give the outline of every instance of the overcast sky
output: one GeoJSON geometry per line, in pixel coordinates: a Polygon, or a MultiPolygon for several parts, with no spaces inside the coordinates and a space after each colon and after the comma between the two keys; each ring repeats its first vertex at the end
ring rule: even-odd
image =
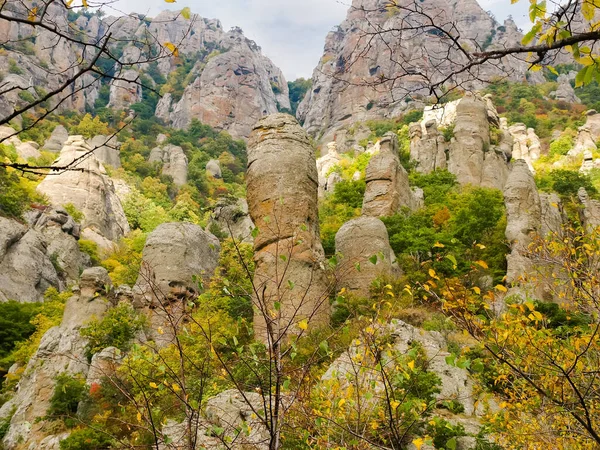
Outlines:
{"type": "MultiPolygon", "coordinates": [[[[202,17],[219,19],[226,30],[234,26],[241,27],[247,37],[255,41],[283,72],[288,80],[293,80],[299,77],[310,77],[322,54],[326,35],[336,25],[342,22],[352,0],[179,0],[175,3],[168,4],[161,0],[119,0],[119,8],[124,12],[146,13],[153,16],[163,9],[181,9],[186,6],[202,17]]],[[[528,1],[522,0],[516,5],[511,5],[509,0],[479,0],[484,10],[491,10],[500,21],[511,13],[519,25],[525,27],[527,23],[525,17],[528,1]]]]}

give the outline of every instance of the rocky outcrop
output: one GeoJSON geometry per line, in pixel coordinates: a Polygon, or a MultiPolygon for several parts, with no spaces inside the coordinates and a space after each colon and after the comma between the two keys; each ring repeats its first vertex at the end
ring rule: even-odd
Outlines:
{"type": "Polygon", "coordinates": [[[177,128],[185,128],[190,124],[192,119],[196,119],[215,128],[227,130],[234,138],[247,138],[254,123],[265,115],[276,113],[279,108],[290,108],[288,87],[282,72],[267,58],[261,54],[260,49],[254,42],[246,39],[239,28],[234,28],[230,32],[221,34],[218,39],[218,52],[206,60],[197,64],[193,70],[196,75],[195,79],[185,90],[181,99],[168,107],[164,103],[160,105],[162,117],[169,115],[172,125],[177,128]]]}
{"type": "Polygon", "coordinates": [[[512,159],[518,160],[519,159],[525,160],[531,172],[534,173],[533,163],[539,159],[541,152],[541,143],[533,128],[527,128],[525,124],[518,123],[508,127],[508,131],[513,138],[514,142],[512,152],[512,159]]]}
{"type": "Polygon", "coordinates": [[[590,198],[589,195],[584,188],[580,188],[578,192],[578,199],[582,206],[580,213],[582,223],[588,233],[594,232],[600,225],[600,201],[590,198]]]}
{"type": "Polygon", "coordinates": [[[580,168],[580,172],[584,174],[588,174],[590,172],[595,169],[600,169],[600,158],[593,159],[593,153],[589,150],[585,150],[583,153],[583,159],[582,164],[580,168]]]}
{"type": "MultiPolygon", "coordinates": [[[[483,47],[490,49],[519,44],[522,38],[513,20],[508,20],[503,24],[498,23],[483,10],[475,0],[445,2],[436,0],[410,5],[405,9],[390,7],[388,0],[353,0],[345,20],[327,35],[323,55],[312,77],[313,85],[298,109],[298,116],[311,136],[322,136],[321,142],[331,141],[337,130],[353,123],[376,119],[396,117],[410,109],[422,107],[429,93],[425,87],[466,61],[459,50],[451,50],[448,54],[448,39],[436,32],[411,32],[406,28],[421,29],[429,18],[435,18],[435,23],[453,23],[462,43],[470,48],[483,47]],[[423,10],[424,14],[408,13],[410,9],[423,10]],[[383,30],[404,30],[396,33],[379,33],[383,30]]],[[[499,64],[485,64],[477,69],[477,73],[459,75],[455,81],[464,89],[478,89],[483,83],[499,75],[515,80],[523,79],[528,70],[528,64],[508,57],[499,64]]],[[[533,80],[543,81],[542,77],[534,74],[533,80]]]]}
{"type": "Polygon", "coordinates": [[[356,339],[348,350],[335,360],[321,379],[320,383],[316,388],[333,404],[344,404],[338,401],[354,392],[370,392],[370,396],[358,396],[352,406],[366,415],[373,413],[386,404],[386,388],[390,382],[382,377],[391,375],[399,360],[417,345],[423,350],[427,361],[427,372],[435,374],[439,379],[439,393],[435,394],[436,405],[432,405],[431,416],[439,415],[452,422],[459,421],[471,435],[476,435],[481,427],[480,420],[489,410],[498,411],[498,405],[494,398],[479,389],[467,370],[448,363],[446,358],[450,356],[445,344],[444,337],[438,332],[422,330],[394,318],[389,325],[373,329],[373,337],[379,342],[387,342],[387,347],[377,354],[380,366],[390,368],[381,370],[376,368],[372,347],[356,339]],[[442,406],[444,402],[455,402],[463,407],[463,413],[459,415],[449,411],[442,406]]]}
{"type": "Polygon", "coordinates": [[[508,161],[512,154],[513,141],[508,131],[501,129],[501,121],[489,95],[482,97],[467,92],[463,99],[434,107],[427,108],[421,123],[412,123],[409,128],[411,160],[416,163],[416,170],[423,173],[429,173],[438,169],[447,169],[456,176],[459,183],[498,189],[502,189],[508,175],[508,161]]]}
{"type": "Polygon", "coordinates": [[[571,84],[571,80],[574,80],[578,72],[571,72],[567,74],[560,74],[557,79],[558,87],[557,85],[557,90],[550,93],[549,96],[553,98],[558,101],[562,101],[570,103],[581,103],[581,100],[576,96],[574,88],[571,84]]]}
{"type": "Polygon", "coordinates": [[[587,150],[593,151],[597,150],[596,142],[600,139],[600,115],[594,110],[590,110],[586,112],[586,122],[583,126],[579,128],[578,133],[574,147],[566,154],[571,157],[575,157],[581,154],[587,150]]]}
{"type": "Polygon", "coordinates": [[[119,110],[127,108],[132,104],[140,102],[142,99],[142,87],[139,78],[139,74],[136,70],[130,69],[116,75],[119,78],[115,78],[112,82],[110,88],[110,99],[107,107],[119,110]]]}
{"type": "Polygon", "coordinates": [[[58,125],[53,129],[51,136],[47,139],[42,147],[42,150],[59,153],[65,144],[69,137],[67,129],[63,125],[58,125]]]}
{"type": "Polygon", "coordinates": [[[210,217],[207,229],[212,231],[214,226],[223,234],[231,237],[238,241],[251,244],[254,240],[252,236],[252,232],[255,227],[248,211],[248,205],[245,199],[239,199],[233,203],[221,199],[214,208],[210,217]]]}
{"type": "Polygon", "coordinates": [[[48,197],[52,205],[61,206],[72,204],[85,215],[82,225],[82,237],[92,240],[103,248],[111,248],[114,242],[129,232],[129,227],[120,201],[116,194],[113,182],[107,175],[103,166],[93,153],[91,147],[87,145],[81,136],[71,136],[53,165],[59,173],[49,173],[38,186],[37,190],[48,197]],[[68,167],[75,170],[64,170],[57,169],[68,167]]]}
{"type": "Polygon", "coordinates": [[[434,119],[416,123],[412,123],[409,128],[410,143],[410,159],[416,162],[416,170],[422,173],[429,173],[435,170],[447,168],[448,144],[445,140],[444,136],[438,131],[438,122],[434,119]]]}
{"type": "Polygon", "coordinates": [[[534,179],[532,174],[524,160],[515,160],[504,189],[504,199],[506,208],[507,224],[505,235],[511,247],[511,253],[507,257],[508,266],[507,271],[507,283],[515,283],[531,269],[531,263],[525,255],[534,235],[540,233],[542,220],[542,207],[534,179]]]}
{"type": "MultiPolygon", "coordinates": [[[[114,55],[122,55],[115,66],[116,78],[110,84],[109,108],[124,109],[143,99],[143,83],[153,84],[152,78],[142,79],[150,69],[148,58],[140,47],[149,39],[158,44],[173,43],[182,58],[193,58],[197,63],[189,77],[192,82],[179,97],[170,92],[163,96],[156,110],[156,116],[171,125],[185,129],[194,118],[213,127],[229,131],[235,137],[247,137],[254,123],[262,116],[290,106],[288,86],[282,73],[261,51],[259,46],[246,38],[238,27],[226,33],[218,20],[206,19],[194,14],[187,18],[179,11],[163,11],[153,18],[141,13],[103,17],[90,14],[73,18],[74,11],[60,2],[52,2],[45,14],[44,22],[92,44],[104,41],[106,34],[110,33],[109,51],[114,55]]],[[[41,27],[35,28],[13,22],[0,21],[0,42],[6,43],[0,56],[0,68],[15,64],[23,74],[7,74],[2,81],[4,94],[0,100],[0,117],[11,114],[15,105],[25,104],[19,93],[24,91],[37,100],[42,95],[41,86],[47,91],[56,89],[88,63],[83,46],[75,44],[67,39],[58,39],[56,34],[41,27]]],[[[101,77],[86,73],[65,89],[51,102],[51,106],[59,105],[58,111],[93,109],[101,86],[101,77]]],[[[177,68],[178,58],[166,56],[169,52],[165,47],[151,68],[166,77],[177,68]]],[[[18,0],[7,0],[4,10],[14,12],[25,21],[30,11],[18,0]]]]}
{"type": "Polygon", "coordinates": [[[333,168],[341,162],[341,158],[337,151],[337,143],[332,142],[327,145],[327,153],[316,160],[319,184],[319,197],[323,196],[324,194],[333,192],[336,183],[340,181],[339,174],[330,173],[333,168]]]}
{"type": "Polygon", "coordinates": [[[27,213],[28,226],[13,220],[0,217],[0,301],[13,300],[24,302],[42,301],[44,293],[50,286],[62,290],[68,282],[78,280],[80,271],[88,264],[88,258],[80,252],[77,242],[79,238],[79,225],[61,208],[36,210],[27,213]]]}
{"type": "Polygon", "coordinates": [[[318,190],[318,178],[314,151],[308,136],[293,117],[285,114],[277,114],[266,117],[257,123],[250,137],[248,149],[247,194],[250,215],[259,230],[254,242],[256,268],[254,278],[254,284],[261,297],[253,300],[264,307],[255,313],[255,329],[258,336],[266,337],[265,317],[272,322],[275,334],[284,333],[290,325],[303,320],[318,323],[327,323],[329,316],[329,305],[328,298],[330,287],[324,269],[324,254],[320,239],[317,202],[318,190]],[[276,302],[279,306],[279,313],[274,319],[270,316],[276,302]]]}
{"type": "Polygon", "coordinates": [[[93,150],[95,157],[104,165],[109,165],[115,168],[121,168],[120,153],[121,142],[120,144],[115,136],[111,136],[97,135],[88,142],[88,144],[93,150]]]}
{"type": "Polygon", "coordinates": [[[366,169],[366,187],[363,201],[362,214],[375,217],[390,216],[399,212],[404,207],[414,210],[421,206],[414,193],[409,186],[408,174],[401,164],[398,156],[397,137],[393,132],[384,136],[380,142],[380,151],[370,159],[366,169]]]}
{"type": "Polygon", "coordinates": [[[80,330],[93,317],[101,318],[111,305],[106,296],[106,286],[110,286],[111,282],[105,269],[97,267],[83,271],[78,292],[67,301],[62,322],[59,326],[52,328],[45,333],[36,352],[29,361],[12,399],[0,408],[0,418],[6,418],[14,408],[14,412],[8,429],[2,442],[7,450],[15,450],[19,448],[35,448],[43,439],[47,444],[56,441],[56,445],[48,445],[48,449],[58,450],[58,441],[66,436],[62,432],[60,437],[48,436],[48,425],[43,419],[47,414],[56,383],[56,376],[63,374],[85,378],[90,366],[85,355],[86,341],[80,334],[80,330]]]}
{"type": "Polygon", "coordinates": [[[220,164],[219,160],[212,159],[207,162],[206,169],[207,173],[213,177],[218,179],[222,178],[222,173],[220,164]]]}
{"type": "Polygon", "coordinates": [[[368,297],[371,284],[378,276],[386,276],[399,275],[399,270],[394,253],[390,246],[388,232],[383,222],[379,218],[362,216],[346,222],[339,230],[335,237],[336,254],[340,255],[340,259],[337,276],[339,288],[345,288],[350,292],[359,296],[368,297]],[[373,258],[377,259],[375,263],[371,262],[373,258]]]}
{"type": "Polygon", "coordinates": [[[199,277],[206,282],[212,276],[218,264],[220,249],[220,244],[218,239],[198,226],[190,223],[165,223],[158,226],[147,238],[142,254],[142,267],[134,289],[137,300],[145,305],[155,306],[157,301],[161,303],[168,302],[178,299],[191,298],[198,294],[198,283],[193,278],[199,277]]]}
{"type": "Polygon", "coordinates": [[[171,144],[160,147],[155,147],[151,152],[149,158],[149,162],[156,162],[162,164],[161,173],[172,177],[173,181],[176,185],[181,186],[187,182],[188,168],[188,160],[182,148],[171,144]]]}

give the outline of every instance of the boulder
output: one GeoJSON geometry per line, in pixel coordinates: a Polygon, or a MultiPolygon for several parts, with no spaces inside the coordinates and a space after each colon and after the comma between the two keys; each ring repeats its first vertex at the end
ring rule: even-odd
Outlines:
{"type": "Polygon", "coordinates": [[[575,157],[581,154],[586,150],[595,151],[597,150],[596,142],[600,139],[600,115],[594,110],[590,110],[586,112],[586,122],[583,126],[579,128],[577,137],[574,146],[567,154],[568,156],[575,157]]]}
{"type": "Polygon", "coordinates": [[[162,164],[162,168],[161,173],[172,177],[175,184],[181,186],[187,182],[188,160],[182,148],[171,144],[168,144],[162,147],[157,147],[152,150],[149,157],[149,162],[157,162],[162,164]]]}
{"type": "Polygon", "coordinates": [[[50,137],[47,139],[42,147],[42,150],[59,153],[65,144],[69,137],[67,129],[61,125],[57,125],[54,129],[50,137]]]}
{"type": "Polygon", "coordinates": [[[400,163],[397,147],[397,137],[393,132],[384,136],[380,142],[380,151],[371,158],[366,169],[366,186],[362,210],[363,215],[375,217],[390,216],[399,212],[404,207],[415,210],[417,206],[414,195],[409,185],[408,174],[400,163]]]}
{"type": "Polygon", "coordinates": [[[324,269],[324,254],[319,233],[318,208],[318,177],[314,151],[308,136],[293,117],[285,114],[274,114],[263,119],[256,124],[251,134],[248,147],[247,196],[250,215],[259,230],[254,242],[256,268],[254,278],[254,284],[261,297],[253,300],[266,307],[255,311],[255,330],[258,336],[266,338],[265,316],[271,321],[275,334],[285,332],[292,324],[304,320],[317,323],[327,323],[330,313],[328,298],[331,287],[324,269]],[[267,310],[272,310],[275,303],[280,304],[280,314],[273,320],[267,310]]]}
{"type": "Polygon", "coordinates": [[[379,276],[399,275],[399,269],[396,263],[396,257],[390,246],[387,230],[383,222],[375,217],[362,216],[348,221],[340,228],[335,237],[336,254],[340,254],[340,260],[337,277],[339,288],[345,288],[350,292],[359,296],[368,297],[371,283],[379,276]],[[369,260],[373,258],[377,258],[375,265],[369,260]]]}
{"type": "Polygon", "coordinates": [[[134,288],[136,298],[153,306],[157,301],[161,303],[194,297],[198,292],[198,282],[193,279],[198,277],[205,281],[209,280],[218,264],[220,249],[220,244],[218,239],[198,226],[190,223],[165,223],[158,226],[153,232],[148,235],[142,254],[142,267],[134,288]]]}
{"type": "Polygon", "coordinates": [[[220,164],[219,160],[212,159],[207,162],[206,169],[207,173],[211,176],[218,179],[222,178],[222,173],[220,164]]]}
{"type": "Polygon", "coordinates": [[[107,175],[104,167],[92,152],[92,148],[86,144],[81,136],[71,136],[53,165],[58,173],[49,173],[38,186],[37,190],[48,197],[52,205],[63,206],[70,203],[85,215],[82,224],[82,237],[93,240],[102,248],[111,248],[113,243],[129,232],[129,226],[120,201],[115,192],[113,181],[107,175]],[[58,168],[68,167],[73,170],[63,170],[58,168]]]}
{"type": "MultiPolygon", "coordinates": [[[[82,275],[82,293],[84,290],[93,295],[85,297],[75,294],[66,302],[62,324],[52,328],[45,333],[36,352],[29,361],[13,397],[0,408],[0,418],[5,418],[14,407],[15,410],[8,429],[2,441],[6,449],[27,448],[36,448],[42,440],[51,443],[67,436],[61,432],[59,436],[49,435],[48,422],[39,419],[46,416],[54,390],[57,376],[63,374],[85,378],[89,369],[89,364],[85,355],[87,340],[81,337],[80,330],[93,317],[101,319],[111,304],[104,295],[104,288],[94,291],[99,282],[87,282],[91,279],[96,281],[100,273],[99,268],[85,270],[82,275]]],[[[110,282],[104,269],[102,278],[104,283],[110,282]]],[[[59,447],[48,447],[55,449],[59,447]]]]}
{"type": "Polygon", "coordinates": [[[581,103],[580,99],[576,96],[575,91],[571,84],[571,79],[574,79],[576,74],[568,73],[570,74],[560,74],[557,79],[558,86],[556,91],[551,92],[550,96],[555,98],[556,100],[571,103],[581,103]]]}
{"type": "Polygon", "coordinates": [[[248,211],[248,205],[245,199],[241,198],[234,203],[222,199],[218,201],[211,214],[207,228],[208,230],[212,230],[216,226],[222,234],[228,235],[238,241],[251,244],[254,240],[252,236],[252,232],[255,227],[248,211]]]}
{"type": "Polygon", "coordinates": [[[121,168],[120,151],[121,142],[120,144],[115,136],[96,135],[88,144],[93,150],[95,156],[102,164],[111,166],[114,168],[121,168]]]}
{"type": "Polygon", "coordinates": [[[16,153],[17,151],[18,156],[26,160],[30,158],[38,158],[42,155],[38,149],[39,147],[37,143],[33,142],[20,142],[15,145],[16,153]]]}

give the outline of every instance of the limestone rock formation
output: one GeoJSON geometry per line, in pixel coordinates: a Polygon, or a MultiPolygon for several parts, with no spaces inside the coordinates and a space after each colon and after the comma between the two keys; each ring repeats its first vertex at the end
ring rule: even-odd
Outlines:
{"type": "MultiPolygon", "coordinates": [[[[45,20],[54,27],[94,44],[104,41],[105,34],[110,33],[109,51],[114,55],[121,54],[122,65],[116,64],[118,78],[110,84],[109,108],[126,109],[131,105],[142,100],[143,88],[138,82],[141,74],[149,69],[146,55],[137,47],[151,36],[151,40],[161,44],[170,43],[176,45],[182,58],[193,58],[197,63],[189,77],[193,83],[186,87],[183,97],[168,93],[161,98],[155,115],[169,124],[186,129],[194,118],[214,127],[228,131],[236,137],[247,137],[254,122],[266,114],[290,107],[288,85],[282,73],[262,52],[257,44],[244,37],[239,27],[226,32],[218,20],[206,19],[194,14],[187,18],[179,11],[163,11],[153,18],[143,14],[125,14],[114,16],[79,15],[73,22],[73,11],[61,2],[53,2],[45,12],[45,20]]],[[[25,91],[36,99],[40,98],[39,86],[48,91],[56,89],[77,73],[82,64],[90,63],[85,58],[81,61],[83,48],[66,39],[58,39],[52,31],[0,20],[0,42],[11,42],[0,57],[0,67],[9,67],[10,61],[17,65],[23,74],[5,74],[2,84],[5,93],[0,99],[0,117],[11,114],[15,105],[24,103],[18,93],[25,91]],[[33,44],[27,52],[11,48],[25,42],[33,44]]],[[[67,110],[85,111],[94,107],[101,85],[95,74],[85,74],[50,102],[51,106],[59,105],[58,111],[67,110]]],[[[20,0],[6,0],[5,11],[14,12],[25,21],[30,11],[20,0]]],[[[165,77],[177,68],[176,58],[161,57],[155,63],[158,71],[165,77]]],[[[63,143],[58,141],[54,145],[56,152],[63,143]]]]}
{"type": "Polygon", "coordinates": [[[508,130],[514,141],[512,153],[512,158],[516,160],[521,159],[526,161],[530,171],[534,172],[533,163],[539,159],[541,151],[541,144],[539,139],[535,132],[535,130],[531,128],[527,128],[525,124],[519,123],[509,126],[508,130]]]}
{"type": "MultiPolygon", "coordinates": [[[[345,20],[327,36],[322,57],[312,76],[313,85],[298,109],[298,116],[311,136],[322,136],[321,142],[330,142],[338,129],[353,123],[376,119],[396,117],[410,109],[418,109],[429,94],[425,88],[422,73],[431,80],[448,73],[451,67],[464,61],[459,51],[448,52],[447,40],[433,32],[419,33],[403,32],[378,34],[380,30],[405,29],[410,26],[424,26],[425,16],[397,9],[390,9],[388,0],[353,0],[345,20]],[[381,83],[381,76],[392,81],[381,83]],[[402,101],[408,97],[411,101],[402,101]]],[[[453,0],[449,3],[441,0],[432,0],[417,4],[428,18],[435,17],[437,23],[452,23],[457,26],[457,33],[466,45],[489,46],[490,49],[519,44],[522,36],[511,19],[502,24],[497,22],[483,10],[475,0],[453,0]]],[[[514,59],[504,59],[500,66],[487,63],[477,69],[477,81],[461,83],[461,88],[478,89],[483,85],[480,81],[492,80],[495,75],[509,76],[513,80],[521,80],[528,71],[528,64],[514,59]]],[[[543,81],[543,77],[534,74],[533,81],[543,81]]]]}
{"type": "Polygon", "coordinates": [[[165,223],[158,226],[153,232],[148,235],[142,254],[142,267],[134,288],[136,297],[143,302],[152,305],[158,298],[161,302],[192,297],[198,293],[198,284],[192,279],[197,276],[206,281],[211,277],[218,264],[220,249],[220,244],[217,238],[197,225],[189,223],[165,223]]]}
{"type": "Polygon", "coordinates": [[[110,99],[107,107],[119,110],[124,109],[135,103],[142,101],[142,87],[139,78],[139,73],[135,70],[129,69],[120,74],[118,79],[113,80],[110,87],[110,99]]]}
{"type": "Polygon", "coordinates": [[[68,139],[69,135],[67,130],[63,125],[58,125],[52,132],[51,136],[46,140],[42,148],[44,150],[56,153],[59,153],[68,139]]]}
{"type": "Polygon", "coordinates": [[[507,217],[506,238],[511,246],[511,252],[507,259],[508,263],[507,274],[507,283],[514,283],[530,269],[530,263],[524,254],[532,240],[532,236],[541,232],[542,214],[542,207],[534,179],[532,174],[524,160],[515,160],[504,189],[504,198],[507,217]]]}
{"type": "Polygon", "coordinates": [[[575,91],[571,84],[571,80],[574,79],[577,73],[575,72],[571,72],[567,74],[560,74],[557,79],[558,86],[556,91],[551,92],[549,95],[559,101],[562,101],[570,103],[581,103],[581,100],[576,96],[575,91]]]}
{"type": "Polygon", "coordinates": [[[234,28],[230,32],[221,34],[218,41],[220,53],[193,68],[196,75],[193,83],[186,87],[181,100],[167,108],[165,104],[161,104],[161,114],[170,109],[170,118],[174,127],[186,128],[194,118],[213,127],[226,130],[236,138],[247,138],[254,123],[265,115],[275,113],[281,108],[290,108],[287,83],[281,71],[267,58],[260,53],[260,47],[245,37],[239,28],[234,28]]]}
{"type": "Polygon", "coordinates": [[[581,154],[586,150],[597,151],[596,143],[600,138],[600,115],[594,110],[590,110],[586,112],[586,122],[579,130],[574,147],[568,152],[568,156],[575,157],[581,154]]]}
{"type": "Polygon", "coordinates": [[[53,209],[49,208],[43,211],[34,210],[27,214],[29,225],[24,225],[14,220],[0,217],[0,301],[13,300],[24,302],[42,301],[44,292],[51,286],[62,290],[68,282],[78,280],[80,271],[88,264],[88,258],[80,252],[77,242],[79,238],[79,227],[69,215],[61,208],[53,209]]]}
{"type": "Polygon", "coordinates": [[[582,223],[588,233],[590,233],[597,229],[600,225],[600,201],[590,198],[589,195],[584,188],[580,188],[578,192],[578,197],[579,201],[583,207],[580,213],[582,223]]]}
{"type": "Polygon", "coordinates": [[[120,144],[115,136],[110,136],[98,135],[91,139],[91,140],[88,144],[93,150],[96,157],[102,164],[111,166],[114,168],[121,168],[120,153],[121,142],[120,144]]]}
{"type": "Polygon", "coordinates": [[[238,199],[235,203],[231,203],[225,200],[219,200],[212,213],[207,228],[212,231],[213,227],[217,227],[221,233],[228,235],[240,242],[253,243],[252,231],[255,227],[248,211],[248,205],[245,199],[238,199]]]}
{"type": "Polygon", "coordinates": [[[399,275],[399,271],[394,253],[390,246],[387,230],[383,222],[375,217],[362,216],[348,221],[340,228],[335,237],[336,254],[341,255],[337,279],[340,288],[345,288],[352,293],[361,296],[368,296],[371,283],[379,276],[399,275]],[[369,260],[374,257],[378,258],[375,265],[369,260]]]}
{"type": "Polygon", "coordinates": [[[420,207],[410,186],[407,173],[400,163],[397,147],[397,137],[393,132],[384,136],[380,143],[380,151],[371,158],[366,170],[366,187],[362,211],[363,215],[376,217],[389,216],[400,212],[404,206],[412,210],[420,207]]]}
{"type": "Polygon", "coordinates": [[[20,142],[14,145],[18,156],[26,160],[30,158],[37,158],[41,156],[39,149],[38,151],[39,145],[34,142],[29,141],[27,142],[20,142]]]}
{"type": "Polygon", "coordinates": [[[162,174],[171,176],[176,185],[181,186],[187,182],[188,168],[188,160],[182,148],[171,144],[160,147],[155,147],[151,152],[149,158],[149,162],[157,162],[162,164],[162,174]]]}
{"type": "Polygon", "coordinates": [[[337,151],[337,146],[336,142],[332,142],[327,145],[327,153],[316,160],[319,184],[319,197],[323,196],[325,193],[329,193],[333,191],[335,184],[340,180],[333,173],[329,173],[341,160],[340,156],[337,151]]]}
{"type": "Polygon", "coordinates": [[[437,169],[447,169],[456,176],[459,183],[492,188],[502,189],[508,175],[508,161],[512,154],[513,139],[507,131],[501,129],[501,121],[489,95],[482,97],[468,92],[463,99],[437,106],[426,108],[423,120],[419,123],[412,123],[409,128],[411,160],[416,163],[416,170],[423,173],[429,173],[437,169]],[[448,143],[443,135],[450,129],[453,135],[448,143]],[[491,127],[498,129],[499,134],[494,136],[495,143],[493,145],[491,127]]]}
{"type": "Polygon", "coordinates": [[[409,128],[409,134],[411,142],[410,147],[410,158],[417,163],[416,170],[422,173],[429,173],[437,169],[447,169],[447,163],[448,144],[442,134],[438,130],[436,119],[427,120],[423,120],[425,131],[420,123],[412,123],[409,128]]]}
{"type": "Polygon", "coordinates": [[[87,145],[81,136],[71,136],[55,162],[52,166],[59,167],[65,167],[70,165],[80,170],[74,171],[64,171],[57,174],[50,174],[38,185],[37,190],[48,197],[52,205],[61,206],[71,203],[84,214],[82,237],[93,240],[102,248],[110,248],[120,238],[129,232],[129,227],[120,201],[116,194],[113,182],[106,174],[104,167],[91,151],[93,149],[87,145]]]}
{"type": "MultiPolygon", "coordinates": [[[[250,137],[248,149],[247,196],[250,215],[259,230],[254,242],[256,268],[254,282],[262,297],[255,300],[271,309],[276,301],[280,306],[280,317],[274,325],[277,333],[291,323],[307,319],[319,323],[327,322],[329,315],[328,297],[330,288],[324,269],[324,252],[320,241],[317,200],[318,192],[318,178],[314,151],[308,136],[293,117],[285,114],[276,114],[264,118],[256,124],[250,137]],[[286,288],[277,288],[283,284],[286,288]]],[[[255,329],[260,337],[266,333],[263,315],[259,311],[255,315],[255,329]]]]}
{"type": "Polygon", "coordinates": [[[215,178],[222,178],[222,173],[220,164],[219,160],[212,159],[207,162],[206,169],[207,173],[215,178]]]}
{"type": "Polygon", "coordinates": [[[85,378],[90,366],[85,355],[86,341],[80,334],[80,329],[94,316],[100,319],[111,305],[106,296],[105,286],[112,284],[104,268],[92,268],[83,272],[80,283],[80,293],[72,296],[66,303],[64,315],[61,325],[50,329],[44,335],[36,352],[29,361],[14,396],[0,408],[0,418],[7,418],[14,407],[14,414],[10,421],[10,425],[2,442],[7,450],[14,450],[22,448],[41,448],[36,446],[43,440],[51,444],[55,442],[56,446],[48,445],[48,449],[58,450],[58,441],[66,436],[61,432],[60,436],[48,436],[47,422],[41,420],[47,413],[58,375],[65,373],[72,376],[79,375],[85,378]]]}
{"type": "Polygon", "coordinates": [[[580,168],[580,172],[586,174],[590,173],[594,169],[600,169],[600,158],[593,159],[593,153],[589,150],[585,150],[583,153],[583,159],[582,164],[580,168]]]}

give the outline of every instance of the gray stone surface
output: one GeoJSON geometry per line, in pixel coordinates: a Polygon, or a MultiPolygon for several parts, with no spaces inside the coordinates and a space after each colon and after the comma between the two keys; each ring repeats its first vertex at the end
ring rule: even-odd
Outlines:
{"type": "Polygon", "coordinates": [[[152,150],[149,157],[149,162],[157,162],[162,164],[162,174],[171,176],[176,185],[181,186],[187,182],[188,160],[182,148],[171,144],[157,147],[152,150]]]}

